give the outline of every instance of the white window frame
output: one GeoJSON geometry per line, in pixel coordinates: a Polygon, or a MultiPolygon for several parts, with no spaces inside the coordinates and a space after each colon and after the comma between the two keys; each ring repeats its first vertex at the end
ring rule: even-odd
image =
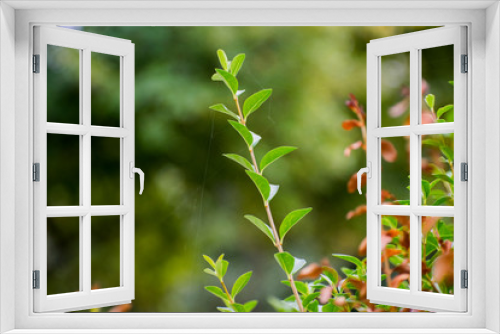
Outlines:
{"type": "Polygon", "coordinates": [[[467,270],[467,240],[466,236],[467,200],[467,184],[475,182],[471,177],[468,182],[460,180],[460,165],[467,162],[467,135],[466,126],[467,104],[467,73],[462,73],[462,55],[467,55],[466,27],[457,25],[432,29],[373,40],[367,45],[367,162],[370,169],[367,181],[367,236],[368,244],[367,259],[368,267],[367,298],[374,303],[402,306],[432,311],[455,311],[462,312],[466,310],[467,289],[461,288],[461,270],[467,270]],[[454,293],[450,295],[421,291],[422,256],[421,251],[421,220],[423,216],[438,217],[454,217],[454,293]],[[422,49],[453,45],[453,78],[454,122],[431,124],[421,124],[422,114],[422,49]],[[422,161],[421,136],[425,135],[454,133],[454,155],[455,161],[454,206],[426,206],[421,204],[422,193],[421,188],[421,165],[422,161]],[[381,286],[381,219],[382,215],[407,216],[410,222],[410,286],[408,290],[381,286]],[[381,99],[383,95],[381,83],[383,56],[409,53],[410,107],[410,124],[403,126],[383,127],[381,123],[382,115],[385,111],[381,109],[381,99]],[[384,138],[409,136],[410,150],[410,180],[409,205],[383,205],[381,201],[382,167],[381,140],[384,138]]]}
{"type": "Polygon", "coordinates": [[[46,1],[6,1],[0,3],[0,173],[0,304],[0,332],[25,333],[75,333],[84,328],[86,333],[126,332],[131,333],[202,333],[256,332],[277,333],[338,333],[347,331],[351,333],[500,333],[500,250],[500,172],[499,98],[500,82],[500,13],[497,1],[401,1],[397,2],[377,1],[346,1],[318,2],[314,1],[226,2],[209,1],[205,2],[95,1],[60,2],[46,1]],[[469,221],[468,266],[469,270],[468,313],[408,314],[178,314],[33,314],[33,291],[31,287],[33,213],[31,171],[33,121],[32,114],[32,77],[30,71],[33,26],[38,24],[83,25],[297,25],[406,25],[467,25],[469,33],[469,110],[468,123],[470,162],[469,173],[474,182],[469,185],[469,221]],[[488,253],[488,267],[484,264],[488,253]]]}
{"type": "Polygon", "coordinates": [[[34,86],[34,148],[34,162],[39,164],[39,181],[33,184],[34,202],[34,269],[39,271],[38,289],[34,289],[34,312],[70,311],[130,303],[134,296],[134,243],[135,201],[133,172],[135,139],[134,78],[134,44],[127,40],[83,32],[65,28],[46,26],[35,26],[34,31],[34,53],[39,56],[39,73],[33,74],[34,86]],[[78,50],[80,71],[79,80],[80,98],[80,124],[70,124],[47,122],[47,48],[48,44],[78,50]],[[77,217],[79,221],[79,291],[47,295],[47,217],[77,217]],[[80,143],[79,152],[71,152],[79,155],[80,197],[79,205],[71,206],[47,206],[47,134],[78,135],[80,143]],[[93,290],[91,286],[91,219],[96,216],[118,216],[120,227],[118,237],[120,241],[120,286],[93,290]],[[118,57],[120,64],[119,80],[120,92],[119,126],[115,127],[92,125],[91,116],[91,57],[93,51],[118,57]],[[120,141],[119,181],[120,205],[91,205],[91,139],[104,137],[116,138],[120,141]]]}

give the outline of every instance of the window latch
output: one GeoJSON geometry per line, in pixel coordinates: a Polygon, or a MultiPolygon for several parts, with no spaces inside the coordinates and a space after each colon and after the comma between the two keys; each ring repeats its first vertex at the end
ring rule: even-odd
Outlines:
{"type": "Polygon", "coordinates": [[[142,195],[144,188],[144,172],[139,168],[135,168],[133,162],[130,162],[129,165],[130,174],[129,175],[131,179],[134,179],[134,173],[135,173],[139,174],[140,182],[140,189],[139,194],[142,195]]]}
{"type": "Polygon", "coordinates": [[[367,164],[368,166],[364,168],[361,168],[357,173],[357,187],[359,194],[362,194],[361,186],[362,180],[362,174],[366,173],[367,174],[367,178],[371,178],[371,162],[368,162],[367,164]]]}

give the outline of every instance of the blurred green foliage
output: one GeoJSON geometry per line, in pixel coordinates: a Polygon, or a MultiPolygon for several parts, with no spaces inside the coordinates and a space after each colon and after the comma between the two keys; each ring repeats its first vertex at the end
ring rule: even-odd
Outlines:
{"type": "MultiPolygon", "coordinates": [[[[84,31],[127,39],[135,43],[136,103],[136,165],[146,173],[144,195],[136,194],[135,297],[131,312],[214,312],[219,303],[202,288],[213,283],[210,276],[203,273],[202,253],[214,257],[224,252],[233,269],[227,273],[228,281],[235,282],[236,274],[253,270],[252,280],[240,294],[241,300],[259,299],[256,311],[273,311],[266,301],[269,296],[284,297],[290,289],[280,283],[283,273],[276,269],[272,246],[266,238],[243,218],[243,214],[252,213],[264,217],[261,199],[245,173],[222,155],[226,152],[245,154],[240,137],[226,124],[226,118],[206,107],[219,102],[230,104],[225,86],[212,84],[210,78],[218,62],[215,51],[222,47],[231,57],[241,52],[252,58],[239,73],[248,92],[273,87],[273,97],[259,110],[260,116],[250,120],[251,127],[266,140],[256,149],[258,158],[274,147],[285,144],[298,147],[293,156],[276,162],[267,175],[282,187],[273,202],[275,217],[280,221],[292,207],[314,206],[306,224],[299,225],[288,236],[288,250],[313,263],[333,253],[356,254],[358,246],[365,236],[365,216],[346,221],[347,211],[365,202],[366,197],[347,193],[346,184],[352,174],[365,164],[364,150],[353,151],[349,158],[344,157],[344,148],[359,138],[358,131],[343,131],[341,122],[352,115],[345,105],[349,93],[355,94],[362,105],[366,105],[366,44],[373,39],[425,29],[421,27],[83,27],[84,31]]],[[[113,120],[116,106],[107,100],[118,93],[111,57],[103,57],[92,65],[92,114],[106,122],[113,120]]],[[[61,120],[66,113],[75,113],[75,74],[60,70],[73,58],[63,57],[63,61],[48,63],[60,77],[50,81],[52,96],[57,96],[57,104],[48,113],[61,120]]],[[[97,262],[92,264],[94,284],[109,285],[105,274],[116,257],[111,250],[117,237],[109,235],[109,243],[104,242],[107,231],[99,230],[103,235],[93,251],[97,262]]],[[[79,157],[77,151],[59,150],[60,154],[52,157],[53,174],[64,173],[66,159],[79,157]]],[[[110,165],[103,160],[92,162],[93,174],[104,175],[110,165]]],[[[69,289],[71,276],[52,275],[48,278],[69,289]]],[[[438,66],[426,78],[431,86],[434,79],[443,80],[445,74],[438,66]]],[[[102,145],[100,156],[114,156],[113,145],[102,145]]],[[[112,185],[104,183],[99,199],[105,199],[112,185]]],[[[59,194],[79,194],[75,189],[62,189],[59,194]]],[[[333,266],[346,265],[339,259],[333,259],[333,266]]],[[[48,237],[55,240],[65,235],[54,233],[48,237]]],[[[401,72],[395,71],[391,74],[396,79],[401,72]]]]}

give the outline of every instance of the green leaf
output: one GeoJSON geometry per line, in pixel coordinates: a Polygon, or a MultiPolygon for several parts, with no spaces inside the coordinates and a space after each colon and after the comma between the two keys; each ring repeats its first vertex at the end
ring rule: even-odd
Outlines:
{"type": "MultiPolygon", "coordinates": [[[[309,291],[307,283],[300,281],[294,281],[295,283],[296,288],[298,292],[305,295],[309,294],[309,291]]],[[[281,283],[289,287],[291,287],[291,285],[290,281],[286,280],[282,280],[281,283]]]]}
{"type": "Polygon", "coordinates": [[[422,145],[427,145],[436,147],[440,147],[441,146],[441,142],[437,140],[433,139],[426,139],[422,140],[422,145]]]}
{"type": "Polygon", "coordinates": [[[392,202],[399,204],[400,205],[409,205],[410,203],[410,201],[408,200],[396,200],[392,202]]]}
{"type": "Polygon", "coordinates": [[[325,269],[321,275],[326,277],[330,280],[330,284],[333,285],[337,285],[339,278],[338,272],[333,268],[327,268],[329,269],[325,269]]]}
{"type": "Polygon", "coordinates": [[[295,263],[295,259],[290,253],[286,252],[281,252],[283,253],[275,253],[274,257],[278,263],[288,276],[291,274],[294,268],[295,263]]]}
{"type": "Polygon", "coordinates": [[[234,309],[235,312],[247,312],[244,306],[244,305],[236,303],[234,303],[230,306],[234,309]]]}
{"type": "Polygon", "coordinates": [[[246,312],[251,312],[256,306],[258,302],[257,300],[251,300],[244,304],[244,305],[246,312]]]}
{"type": "Polygon", "coordinates": [[[223,81],[223,77],[218,73],[214,73],[211,78],[212,81],[223,81]]]}
{"type": "Polygon", "coordinates": [[[231,67],[230,71],[232,75],[236,77],[238,73],[242,66],[245,59],[245,54],[237,54],[233,59],[231,63],[231,67]]]}
{"type": "Polygon", "coordinates": [[[436,114],[438,119],[444,114],[449,111],[453,111],[454,107],[453,105],[447,105],[438,109],[436,114]]]}
{"type": "Polygon", "coordinates": [[[234,299],[238,293],[246,286],[250,279],[252,275],[252,271],[250,271],[246,273],[241,275],[235,282],[232,288],[231,294],[234,299]]]}
{"type": "Polygon", "coordinates": [[[273,233],[269,225],[268,225],[258,218],[254,216],[250,215],[245,215],[244,217],[252,223],[264,233],[273,243],[274,245],[276,242],[273,233]]]}
{"type": "Polygon", "coordinates": [[[270,151],[265,154],[260,163],[260,165],[261,173],[268,166],[283,156],[297,149],[296,147],[286,146],[281,146],[270,151]]]}
{"type": "Polygon", "coordinates": [[[221,76],[222,80],[230,90],[231,91],[233,95],[237,93],[238,89],[238,82],[236,78],[231,74],[225,70],[217,69],[216,68],[216,72],[221,76]]]}
{"type": "Polygon", "coordinates": [[[264,89],[252,95],[245,100],[243,107],[243,115],[245,119],[246,120],[249,115],[255,111],[270,97],[272,93],[272,89],[264,89]]]}
{"type": "Polygon", "coordinates": [[[207,268],[206,269],[205,267],[204,272],[210,275],[216,276],[217,278],[217,275],[215,271],[211,269],[207,268]]]}
{"type": "Polygon", "coordinates": [[[214,263],[213,259],[206,255],[203,255],[203,257],[206,261],[207,262],[209,263],[211,267],[215,269],[215,261],[214,263]]]}
{"type": "Polygon", "coordinates": [[[429,94],[425,96],[425,101],[427,105],[428,105],[430,109],[434,109],[435,97],[433,94],[429,94]]]}
{"type": "Polygon", "coordinates": [[[239,116],[235,113],[228,109],[225,105],[221,104],[217,104],[215,105],[209,107],[209,108],[215,111],[222,112],[220,113],[226,114],[236,119],[237,120],[239,120],[239,116]]]}
{"type": "Polygon", "coordinates": [[[314,302],[309,303],[308,307],[306,308],[311,312],[318,312],[319,310],[319,301],[317,300],[312,301],[314,302]]]}
{"type": "Polygon", "coordinates": [[[248,128],[244,125],[238,122],[230,120],[227,121],[231,124],[231,125],[240,135],[244,140],[248,146],[253,148],[257,145],[261,138],[260,136],[248,130],[248,128]]]}
{"type": "Polygon", "coordinates": [[[217,297],[222,299],[226,301],[228,301],[228,297],[227,296],[219,287],[215,286],[206,286],[205,289],[217,297]]]}
{"type": "Polygon", "coordinates": [[[300,209],[290,212],[284,219],[280,226],[279,231],[281,242],[283,242],[285,236],[294,225],[296,224],[306,215],[313,209],[311,208],[303,208],[305,209],[300,209]]]}
{"type": "Polygon", "coordinates": [[[444,145],[443,144],[440,148],[443,154],[449,160],[447,161],[453,162],[454,160],[454,153],[453,149],[448,146],[444,145]]]}
{"type": "Polygon", "coordinates": [[[428,181],[424,180],[422,180],[422,188],[424,199],[427,199],[429,197],[431,189],[430,184],[428,181]]]}
{"type": "Polygon", "coordinates": [[[216,272],[218,277],[222,280],[226,273],[227,269],[229,263],[227,261],[223,260],[224,254],[221,254],[215,263],[215,272],[216,272]]]}
{"type": "Polygon", "coordinates": [[[251,171],[254,171],[253,165],[245,158],[239,155],[235,154],[224,154],[222,155],[236,162],[245,168],[251,171]]]}
{"type": "Polygon", "coordinates": [[[247,175],[250,177],[256,186],[264,200],[265,201],[267,201],[269,197],[271,189],[268,180],[264,177],[252,171],[246,170],[247,175]]]}
{"type": "Polygon", "coordinates": [[[356,257],[342,254],[332,254],[333,256],[344,260],[352,263],[356,265],[356,267],[361,267],[363,266],[361,261],[357,258],[356,257]]]}
{"type": "Polygon", "coordinates": [[[448,81],[449,84],[453,86],[454,86],[454,81],[448,81]]]}
{"type": "Polygon", "coordinates": [[[437,199],[436,200],[432,205],[434,206],[438,206],[443,204],[444,203],[448,201],[450,201],[453,199],[449,196],[444,196],[442,197],[441,197],[437,199]]]}
{"type": "Polygon", "coordinates": [[[454,180],[449,176],[445,174],[433,174],[433,176],[451,184],[454,184],[454,180]]]}
{"type": "Polygon", "coordinates": [[[221,65],[223,69],[227,71],[228,69],[228,59],[226,54],[222,49],[218,49],[217,52],[218,57],[221,65]]]}
{"type": "Polygon", "coordinates": [[[307,296],[303,299],[302,304],[305,307],[307,307],[307,305],[317,298],[320,294],[319,292],[315,292],[317,293],[313,293],[307,296]]]}

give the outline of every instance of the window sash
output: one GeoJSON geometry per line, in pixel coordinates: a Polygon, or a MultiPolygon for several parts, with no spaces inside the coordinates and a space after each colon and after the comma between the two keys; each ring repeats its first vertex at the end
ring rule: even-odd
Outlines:
{"type": "Polygon", "coordinates": [[[128,303],[134,298],[134,179],[129,177],[130,162],[134,162],[134,46],[130,41],[71,30],[69,29],[40,26],[35,28],[34,43],[34,54],[40,54],[40,73],[34,74],[34,161],[40,163],[40,182],[34,183],[34,270],[40,270],[40,289],[34,289],[34,312],[62,312],[85,309],[106,305],[112,305],[128,303]],[[80,124],[47,123],[47,45],[53,45],[80,50],[80,124]],[[47,295],[47,217],[79,217],[79,270],[79,292],[47,295]],[[47,133],[70,135],[78,135],[80,139],[79,157],[80,181],[80,206],[47,207],[47,133]],[[91,88],[91,52],[96,52],[120,56],[120,127],[91,126],[90,92],[91,88]],[[120,215],[120,287],[92,290],[91,283],[91,216],[120,215]],[[120,138],[120,205],[100,206],[91,205],[91,136],[120,138]]]}
{"type": "Polygon", "coordinates": [[[460,181],[458,176],[454,189],[455,207],[433,207],[419,205],[421,196],[421,152],[420,135],[454,133],[455,167],[455,175],[459,175],[460,162],[467,162],[466,123],[467,92],[466,87],[467,76],[461,73],[460,55],[467,53],[465,40],[466,28],[457,26],[428,30],[371,41],[367,48],[367,85],[368,89],[367,102],[367,161],[372,167],[372,177],[367,179],[368,284],[367,295],[370,300],[375,303],[429,310],[450,311],[458,311],[463,312],[467,310],[467,289],[461,289],[460,271],[467,268],[467,228],[466,224],[467,212],[467,183],[460,181]],[[421,251],[420,232],[422,216],[433,216],[454,217],[454,296],[420,291],[421,281],[421,251]],[[438,47],[445,45],[454,45],[454,107],[455,116],[454,123],[428,124],[420,125],[421,113],[421,49],[438,47]],[[410,259],[410,290],[405,290],[380,286],[381,265],[380,258],[381,214],[393,214],[406,215],[410,217],[410,259]],[[381,127],[381,106],[380,101],[381,79],[381,56],[410,52],[410,125],[397,127],[381,127]],[[410,136],[410,205],[391,208],[387,205],[380,205],[381,175],[381,163],[380,138],[396,136],[410,136]]]}

